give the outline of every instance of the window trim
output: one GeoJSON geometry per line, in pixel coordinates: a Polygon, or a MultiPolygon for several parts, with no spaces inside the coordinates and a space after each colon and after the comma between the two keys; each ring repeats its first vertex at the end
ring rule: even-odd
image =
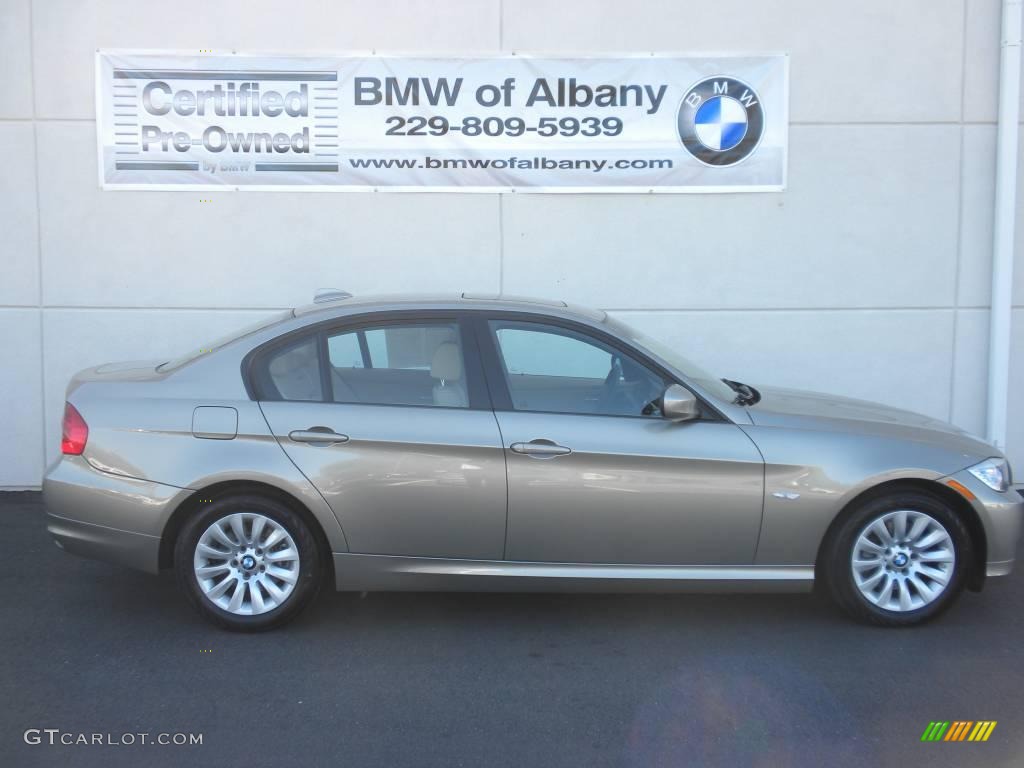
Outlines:
{"type": "Polygon", "coordinates": [[[329,368],[330,364],[329,351],[327,340],[327,334],[323,332],[317,332],[316,337],[318,356],[318,366],[320,375],[322,395],[321,402],[334,402],[333,391],[333,382],[331,377],[329,368]]]}
{"type": "Polygon", "coordinates": [[[475,335],[468,326],[466,313],[458,310],[391,310],[387,311],[374,311],[332,318],[296,329],[263,343],[248,352],[242,360],[241,369],[244,386],[251,401],[319,403],[332,405],[413,408],[434,408],[458,410],[493,410],[475,335]],[[346,403],[333,401],[333,388],[330,384],[329,357],[327,338],[338,333],[353,332],[390,325],[450,323],[456,326],[462,351],[468,398],[468,407],[392,403],[346,403]],[[306,336],[317,337],[318,363],[322,389],[321,400],[302,400],[268,399],[257,385],[256,370],[265,357],[280,347],[300,342],[306,336]]]}
{"type": "Polygon", "coordinates": [[[719,409],[691,388],[689,384],[641,351],[614,335],[589,325],[564,318],[529,312],[476,310],[471,324],[481,350],[481,359],[489,393],[496,412],[526,413],[567,416],[638,419],[647,422],[654,420],[652,416],[529,410],[519,410],[514,407],[508,387],[505,370],[496,333],[491,325],[492,321],[505,321],[531,324],[564,329],[586,338],[593,339],[630,357],[661,377],[668,384],[676,383],[684,387],[696,396],[701,405],[701,416],[693,421],[730,422],[719,409]]]}
{"type": "MultiPolygon", "coordinates": [[[[357,339],[364,368],[369,369],[373,368],[372,357],[369,348],[365,333],[363,330],[356,331],[357,339]]],[[[329,355],[327,359],[329,360],[329,355]]]]}

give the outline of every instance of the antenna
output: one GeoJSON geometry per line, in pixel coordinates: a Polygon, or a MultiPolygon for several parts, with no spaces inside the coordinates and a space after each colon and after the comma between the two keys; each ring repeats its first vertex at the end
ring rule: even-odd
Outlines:
{"type": "Polygon", "coordinates": [[[338,289],[325,288],[316,290],[314,298],[314,303],[319,304],[348,299],[352,298],[352,294],[338,289]]]}

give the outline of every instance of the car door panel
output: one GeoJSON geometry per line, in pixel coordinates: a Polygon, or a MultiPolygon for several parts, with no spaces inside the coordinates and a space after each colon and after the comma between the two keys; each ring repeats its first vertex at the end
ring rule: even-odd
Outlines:
{"type": "Polygon", "coordinates": [[[638,564],[748,564],[753,562],[761,519],[763,495],[763,464],[758,450],[736,425],[719,421],[673,423],[665,420],[622,417],[500,412],[497,416],[506,445],[540,439],[571,449],[571,453],[543,458],[508,451],[509,518],[506,558],[521,561],[638,564]]]}
{"type": "Polygon", "coordinates": [[[509,515],[506,558],[534,562],[682,565],[750,564],[754,559],[763,508],[763,460],[755,445],[740,428],[708,409],[703,418],[680,423],[659,417],[658,398],[672,379],[669,373],[613,337],[572,322],[502,312],[474,326],[507,453],[509,515]],[[542,379],[547,385],[535,388],[532,381],[542,379]]]}
{"type": "Polygon", "coordinates": [[[502,559],[506,524],[506,478],[502,444],[493,412],[456,408],[382,406],[327,403],[261,402],[262,410],[281,447],[330,504],[341,524],[353,553],[459,558],[502,559]],[[349,439],[333,444],[296,442],[289,433],[323,427],[349,439]]]}

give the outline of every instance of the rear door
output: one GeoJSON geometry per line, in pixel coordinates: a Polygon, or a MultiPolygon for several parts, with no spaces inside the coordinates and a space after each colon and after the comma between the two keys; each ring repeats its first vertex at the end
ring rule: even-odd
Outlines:
{"type": "Polygon", "coordinates": [[[320,328],[280,341],[257,353],[250,368],[253,386],[272,431],[286,453],[321,492],[341,522],[352,553],[482,559],[502,559],[506,519],[505,467],[500,434],[487,397],[475,345],[466,343],[463,326],[455,315],[394,315],[320,328]]]}
{"type": "Polygon", "coordinates": [[[668,375],[610,338],[585,327],[562,325],[509,315],[476,324],[507,455],[509,507],[507,560],[570,563],[647,564],[752,564],[762,516],[763,463],[757,448],[741,429],[708,408],[700,420],[677,424],[661,418],[653,402],[670,382],[668,375]]]}

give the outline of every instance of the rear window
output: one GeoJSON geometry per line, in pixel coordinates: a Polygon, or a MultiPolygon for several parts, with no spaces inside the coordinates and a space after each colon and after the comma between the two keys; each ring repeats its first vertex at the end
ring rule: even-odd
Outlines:
{"type": "Polygon", "coordinates": [[[292,310],[287,310],[269,316],[199,347],[182,356],[158,365],[156,370],[162,372],[173,370],[183,366],[195,360],[204,355],[221,348],[228,344],[290,318],[294,315],[292,310]]]}

